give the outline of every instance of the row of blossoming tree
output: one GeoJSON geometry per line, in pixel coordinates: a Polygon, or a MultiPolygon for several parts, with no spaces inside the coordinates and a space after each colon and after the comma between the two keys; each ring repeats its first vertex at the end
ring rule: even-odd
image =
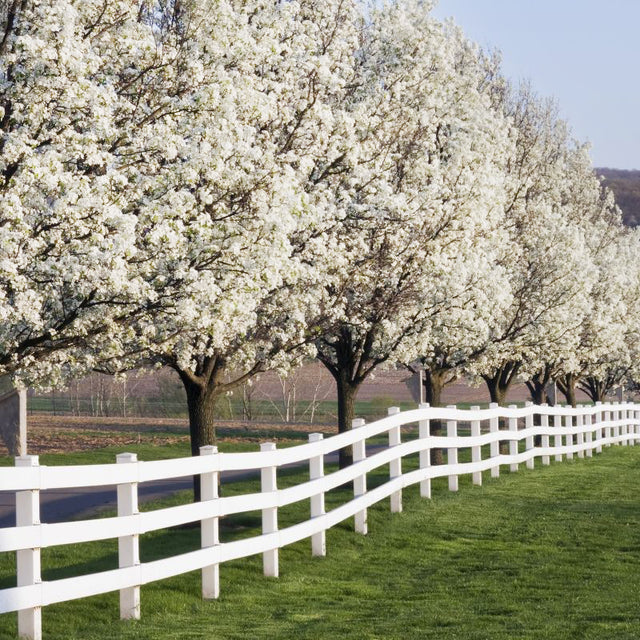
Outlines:
{"type": "Polygon", "coordinates": [[[215,400],[267,368],[285,367],[310,354],[316,355],[337,381],[340,431],[350,428],[358,387],[375,368],[391,362],[418,363],[425,369],[428,400],[438,405],[442,388],[461,373],[486,380],[493,401],[504,402],[509,386],[519,376],[541,402],[547,382],[555,379],[573,403],[577,384],[596,400],[633,369],[638,349],[638,234],[622,227],[618,208],[593,171],[586,147],[574,141],[552,103],[538,98],[529,86],[513,87],[502,77],[498,57],[479,50],[452,22],[440,23],[430,15],[430,2],[404,0],[365,7],[356,0],[219,0],[3,0],[0,4],[0,368],[22,384],[56,386],[89,370],[119,372],[149,364],[173,368],[186,388],[193,453],[214,441],[215,400]]]}

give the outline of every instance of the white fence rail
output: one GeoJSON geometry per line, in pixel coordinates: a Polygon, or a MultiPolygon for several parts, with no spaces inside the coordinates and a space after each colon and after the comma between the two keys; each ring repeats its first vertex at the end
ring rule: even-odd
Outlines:
{"type": "Polygon", "coordinates": [[[278,549],[309,537],[313,555],[324,556],[326,551],[325,530],[353,516],[356,532],[367,534],[367,508],[389,496],[392,512],[402,511],[402,488],[419,483],[421,497],[430,498],[432,478],[447,477],[450,491],[458,490],[458,475],[471,474],[473,484],[482,484],[482,472],[490,471],[493,478],[499,476],[501,465],[517,471],[521,463],[533,469],[536,457],[546,466],[554,459],[591,456],[604,446],[635,444],[640,438],[640,405],[617,403],[578,408],[538,406],[460,410],[454,407],[432,408],[422,404],[419,409],[403,412],[391,407],[388,417],[367,425],[355,419],[352,431],[323,439],[322,434],[311,434],[307,444],[277,450],[273,443],[263,443],[258,453],[219,453],[215,447],[202,447],[200,457],[139,463],[134,454],[120,454],[115,464],[54,467],[39,466],[37,456],[18,457],[14,468],[0,468],[0,489],[16,491],[16,527],[0,528],[0,552],[16,551],[17,587],[0,590],[0,613],[18,612],[19,635],[30,638],[41,638],[41,607],[55,603],[119,590],[121,619],[140,617],[140,585],[196,570],[202,570],[202,592],[205,600],[219,596],[219,565],[230,560],[262,553],[265,576],[278,576],[278,549]],[[48,489],[117,485],[118,508],[116,517],[41,525],[39,491],[48,489]],[[119,569],[51,581],[41,581],[40,549],[118,537],[119,569]],[[139,513],[138,508],[138,484],[154,480],[196,475],[201,477],[202,502],[139,513]],[[139,536],[143,533],[196,521],[201,521],[201,549],[152,562],[140,563],[139,536]],[[250,538],[220,543],[218,525],[220,516],[262,510],[262,533],[250,538]],[[218,477],[222,471],[261,470],[261,492],[218,497],[218,477]],[[310,480],[284,489],[277,489],[277,470],[285,464],[308,463],[310,480]],[[310,519],[279,530],[278,508],[309,498],[310,519]],[[353,466],[324,475],[324,456],[348,446],[353,446],[353,466]],[[326,513],[325,492],[352,482],[354,498],[326,513]],[[389,464],[389,481],[367,491],[367,473],[389,464]],[[367,458],[365,446],[367,439],[387,433],[390,445],[367,458]],[[419,468],[402,473],[402,457],[418,453],[419,468]],[[431,466],[430,451],[436,448],[447,451],[446,464],[431,466]],[[431,420],[441,420],[446,426],[446,436],[429,436],[431,420]],[[418,426],[412,437],[402,442],[401,427],[418,426]],[[471,449],[471,462],[458,462],[459,449],[471,449]],[[501,453],[499,442],[509,442],[508,454],[501,453]],[[483,446],[490,455],[483,459],[483,446]]]}

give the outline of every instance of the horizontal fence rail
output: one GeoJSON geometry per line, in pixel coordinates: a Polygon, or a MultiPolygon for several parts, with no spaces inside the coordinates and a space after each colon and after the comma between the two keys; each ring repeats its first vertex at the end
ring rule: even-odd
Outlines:
{"type": "Polygon", "coordinates": [[[640,438],[640,406],[629,402],[571,408],[528,405],[522,408],[491,405],[489,409],[430,408],[427,404],[406,412],[393,407],[386,418],[367,424],[362,419],[354,420],[352,431],[325,438],[320,434],[310,434],[308,443],[278,450],[274,443],[262,443],[260,451],[245,453],[219,453],[215,447],[203,447],[199,457],[147,462],[137,461],[135,454],[119,454],[115,464],[48,467],[39,465],[37,456],[18,457],[14,468],[0,468],[0,489],[16,491],[16,527],[0,528],[0,552],[16,552],[16,587],[0,590],[0,613],[17,612],[20,637],[41,638],[41,609],[46,605],[119,590],[121,618],[140,618],[140,586],[194,570],[202,570],[202,592],[205,600],[219,597],[219,566],[227,561],[262,553],[264,575],[279,576],[279,548],[310,537],[312,555],[326,555],[326,530],[353,516],[355,532],[367,534],[367,508],[388,497],[392,513],[402,511],[402,489],[418,483],[421,497],[431,498],[431,479],[447,477],[450,491],[458,491],[458,476],[470,474],[474,485],[481,485],[483,471],[497,478],[503,465],[515,472],[523,465],[532,470],[536,457],[545,465],[565,459],[589,457],[610,445],[634,445],[640,438]],[[40,491],[48,489],[117,485],[117,516],[51,524],[40,524],[40,491]],[[46,582],[41,580],[41,548],[118,538],[118,569],[46,582]],[[201,524],[201,549],[142,564],[139,552],[140,534],[197,521],[201,524]],[[200,475],[201,501],[142,513],[138,509],[138,489],[140,482],[200,475]],[[249,538],[220,542],[219,518],[252,511],[262,511],[262,533],[249,538]],[[238,470],[260,472],[260,492],[232,496],[218,496],[218,483],[221,472],[238,470]],[[310,500],[310,519],[278,529],[278,508],[304,500],[310,500]],[[278,468],[291,464],[308,465],[309,481],[278,489],[278,468]],[[325,474],[324,462],[327,455],[351,446],[354,463],[348,467],[325,474]],[[325,493],[351,483],[354,498],[329,511],[325,510],[325,493]],[[384,465],[389,467],[389,480],[368,491],[366,475],[384,465]],[[387,434],[389,444],[367,457],[366,440],[387,434]],[[432,466],[430,453],[434,448],[446,451],[446,463],[432,466]],[[403,458],[417,453],[418,468],[403,472],[403,458]],[[430,435],[431,422],[440,421],[445,435],[430,435]],[[470,462],[459,462],[459,450],[470,450],[470,462]]]}

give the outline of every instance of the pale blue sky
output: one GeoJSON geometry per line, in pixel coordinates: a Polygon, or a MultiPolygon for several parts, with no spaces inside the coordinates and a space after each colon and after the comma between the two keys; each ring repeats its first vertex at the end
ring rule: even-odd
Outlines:
{"type": "Polygon", "coordinates": [[[568,120],[577,139],[591,141],[594,166],[627,169],[640,169],[640,0],[440,0],[433,14],[440,19],[452,16],[470,38],[485,47],[501,49],[503,56],[503,70],[510,79],[529,79],[539,94],[557,98],[562,117],[568,120]]]}

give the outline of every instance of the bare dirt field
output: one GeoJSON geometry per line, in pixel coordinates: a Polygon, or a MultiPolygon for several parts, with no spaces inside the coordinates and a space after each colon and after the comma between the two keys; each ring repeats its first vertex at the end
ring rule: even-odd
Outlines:
{"type": "MultiPolygon", "coordinates": [[[[107,447],[116,447],[144,443],[158,446],[181,443],[189,444],[188,421],[184,419],[52,416],[47,414],[28,415],[28,450],[30,454],[57,453],[75,452],[107,447]]],[[[219,440],[225,442],[241,440],[245,442],[263,442],[267,437],[275,439],[288,440],[294,435],[299,438],[301,434],[319,432],[327,434],[337,431],[334,425],[302,424],[270,424],[236,421],[220,421],[216,427],[219,440]]],[[[8,455],[7,449],[0,442],[0,455],[8,455]]]]}
{"type": "MultiPolygon", "coordinates": [[[[122,446],[143,442],[154,445],[189,443],[188,422],[185,418],[151,417],[113,417],[57,415],[33,412],[28,415],[28,451],[34,454],[83,451],[99,447],[122,446]]],[[[283,402],[293,385],[295,399],[302,402],[314,399],[335,402],[336,397],[334,382],[326,369],[316,362],[300,368],[285,378],[274,373],[263,374],[256,382],[254,390],[260,398],[276,403],[283,402]]],[[[270,420],[241,421],[237,420],[221,420],[217,426],[217,435],[221,441],[238,440],[259,442],[269,438],[280,440],[293,438],[300,440],[306,433],[321,432],[328,434],[336,432],[336,420],[330,417],[327,423],[303,424],[299,422],[279,420],[276,412],[270,420]]],[[[405,369],[379,371],[363,384],[358,395],[358,401],[378,401],[383,410],[396,403],[408,403],[416,401],[407,383],[412,374],[405,369]]],[[[472,386],[466,380],[446,387],[442,404],[471,403],[487,403],[488,397],[485,385],[472,386]]],[[[136,392],[143,395],[153,388],[155,372],[135,378],[136,392]]],[[[529,399],[529,393],[524,385],[515,385],[509,395],[509,401],[520,402],[529,399]]],[[[0,443],[0,455],[7,455],[6,450],[0,443]]]]}
{"type": "Polygon", "coordinates": [[[28,449],[31,454],[54,453],[82,451],[111,446],[121,446],[139,443],[143,437],[146,443],[159,445],[176,443],[183,440],[188,443],[188,434],[186,421],[183,426],[169,425],[169,433],[160,432],[162,425],[158,424],[161,420],[132,419],[54,416],[48,415],[29,415],[28,420],[28,449]]]}

